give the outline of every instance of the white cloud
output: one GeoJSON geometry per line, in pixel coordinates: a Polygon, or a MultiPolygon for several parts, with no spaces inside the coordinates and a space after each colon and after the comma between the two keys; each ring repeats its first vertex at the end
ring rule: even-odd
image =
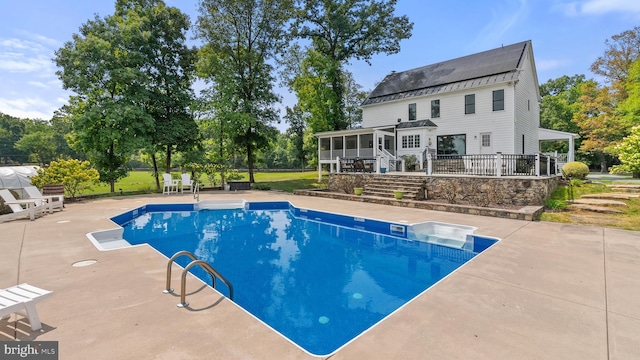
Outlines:
{"type": "Polygon", "coordinates": [[[599,15],[612,12],[619,12],[640,15],[640,1],[636,0],[588,0],[582,1],[561,2],[556,4],[555,7],[561,10],[566,16],[591,15],[599,15]]]}
{"type": "Polygon", "coordinates": [[[35,55],[35,56],[23,53],[3,52],[5,53],[0,53],[0,71],[15,72],[52,72],[53,65],[50,58],[44,55],[35,55]]]}
{"type": "Polygon", "coordinates": [[[49,86],[41,82],[37,81],[29,81],[28,84],[34,86],[46,89],[46,88],[50,87],[49,86]]]}
{"type": "Polygon", "coordinates": [[[515,26],[520,23],[522,19],[526,17],[529,11],[527,0],[509,0],[498,6],[499,10],[492,10],[492,16],[491,20],[478,34],[474,43],[477,44],[483,44],[479,47],[484,48],[498,44],[503,36],[515,26]]]}
{"type": "Polygon", "coordinates": [[[49,120],[56,108],[50,104],[38,98],[30,98],[10,99],[0,98],[0,112],[12,116],[21,118],[42,119],[49,120]]]}

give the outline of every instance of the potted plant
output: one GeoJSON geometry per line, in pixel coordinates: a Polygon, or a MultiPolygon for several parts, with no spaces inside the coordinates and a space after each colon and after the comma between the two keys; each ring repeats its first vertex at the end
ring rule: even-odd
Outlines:
{"type": "Polygon", "coordinates": [[[362,195],[363,191],[363,188],[361,187],[354,187],[354,194],[358,196],[362,195]]]}
{"type": "Polygon", "coordinates": [[[404,191],[400,189],[396,190],[394,190],[394,197],[397,199],[402,199],[404,195],[404,191]]]}

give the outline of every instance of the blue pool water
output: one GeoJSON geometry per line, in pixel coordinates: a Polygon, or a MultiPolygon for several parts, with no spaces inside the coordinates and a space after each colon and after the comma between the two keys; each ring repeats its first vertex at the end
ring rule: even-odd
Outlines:
{"type": "MultiPolygon", "coordinates": [[[[112,218],[125,229],[123,238],[133,245],[147,243],[169,257],[181,250],[190,250],[197,258],[207,261],[232,284],[236,303],[310,353],[317,355],[328,355],[394,311],[494,243],[496,239],[470,235],[460,249],[431,244],[412,232],[411,226],[295,208],[287,202],[266,203],[249,203],[244,209],[194,210],[192,204],[179,205],[170,211],[151,205],[112,218]]],[[[196,267],[193,273],[208,283],[212,283],[208,274],[196,267]]],[[[217,289],[228,296],[228,288],[218,280],[217,289]]],[[[182,256],[177,262],[184,267],[191,260],[182,256]]]]}

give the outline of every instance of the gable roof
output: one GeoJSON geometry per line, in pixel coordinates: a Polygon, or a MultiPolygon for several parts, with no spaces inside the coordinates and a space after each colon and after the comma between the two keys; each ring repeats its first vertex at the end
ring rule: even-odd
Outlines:
{"type": "Polygon", "coordinates": [[[517,70],[521,69],[523,56],[527,48],[531,46],[531,41],[526,41],[482,52],[401,72],[393,72],[385,77],[381,83],[371,92],[362,105],[366,105],[403,98],[410,96],[417,96],[437,92],[437,88],[443,88],[449,85],[466,81],[494,77],[494,82],[513,80],[517,78],[517,70]]]}

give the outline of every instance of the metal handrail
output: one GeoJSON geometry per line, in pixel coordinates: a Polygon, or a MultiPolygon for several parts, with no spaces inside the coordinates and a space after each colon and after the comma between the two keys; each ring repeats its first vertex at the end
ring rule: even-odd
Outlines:
{"type": "Polygon", "coordinates": [[[209,264],[203,260],[194,260],[183,269],[181,280],[181,302],[176,306],[181,307],[185,307],[190,304],[186,301],[186,276],[189,270],[195,265],[199,265],[212,276],[213,282],[213,287],[215,288],[216,281],[216,277],[220,279],[229,289],[229,299],[233,301],[233,288],[230,282],[226,279],[220,274],[209,264]]]}
{"type": "Polygon", "coordinates": [[[172,288],[171,287],[171,271],[173,262],[179,257],[185,255],[183,256],[187,256],[193,260],[197,260],[197,258],[191,252],[184,250],[183,250],[174,254],[169,260],[167,266],[167,270],[166,287],[164,291],[162,292],[166,294],[173,293],[174,289],[172,288]]]}
{"type": "Polygon", "coordinates": [[[199,184],[198,182],[194,182],[193,191],[193,198],[197,201],[199,201],[199,184]]]}

